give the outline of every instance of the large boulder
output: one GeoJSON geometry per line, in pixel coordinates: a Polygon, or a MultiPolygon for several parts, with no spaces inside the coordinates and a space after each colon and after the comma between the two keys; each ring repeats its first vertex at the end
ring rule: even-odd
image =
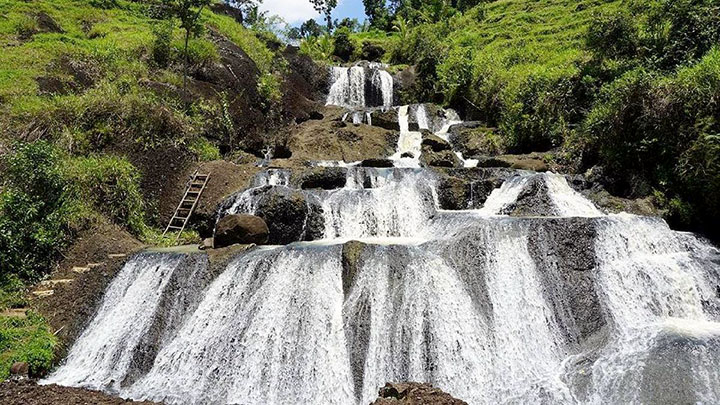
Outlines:
{"type": "Polygon", "coordinates": [[[423,148],[420,158],[420,163],[425,167],[436,167],[455,168],[462,167],[462,163],[457,155],[452,150],[445,150],[437,152],[430,147],[426,145],[423,148]]]}
{"type": "MultiPolygon", "coordinates": [[[[398,118],[398,111],[394,109],[392,109],[385,111],[376,111],[372,113],[372,126],[378,127],[389,130],[394,131],[400,131],[400,126],[398,118]]],[[[413,127],[411,123],[409,130],[418,130],[419,128],[416,122],[413,127]]]]}
{"type": "Polygon", "coordinates": [[[501,187],[507,179],[517,175],[517,170],[497,168],[435,168],[438,178],[437,188],[438,194],[438,202],[441,209],[452,210],[477,209],[482,208],[485,202],[494,189],[501,187]]]}
{"type": "Polygon", "coordinates": [[[410,382],[406,383],[388,383],[379,390],[379,398],[370,405],[467,405],[467,403],[461,400],[455,398],[439,389],[432,386],[426,383],[417,383],[410,382]]]}
{"type": "Polygon", "coordinates": [[[449,138],[456,150],[463,153],[466,158],[475,158],[483,156],[494,156],[503,153],[504,150],[501,139],[495,129],[486,127],[480,122],[474,121],[457,124],[452,126],[449,131],[449,138]]]}
{"type": "Polygon", "coordinates": [[[440,152],[450,150],[452,150],[452,147],[450,143],[436,135],[426,130],[427,131],[422,131],[422,146],[430,149],[435,152],[440,152]]]}
{"type": "Polygon", "coordinates": [[[216,229],[214,241],[214,247],[221,248],[236,244],[266,244],[269,238],[269,230],[268,226],[264,220],[257,216],[245,214],[235,214],[226,216],[219,220],[216,229]]]}
{"type": "Polygon", "coordinates": [[[438,203],[441,209],[450,210],[478,209],[482,207],[493,190],[501,186],[504,180],[500,178],[473,180],[463,179],[459,177],[451,176],[440,178],[437,188],[438,198],[438,203]]]}
{"type": "Polygon", "coordinates": [[[295,190],[280,186],[268,187],[255,190],[256,208],[255,214],[266,221],[269,231],[268,244],[282,245],[300,241],[307,241],[319,239],[323,236],[324,228],[324,219],[322,215],[322,209],[318,202],[313,200],[311,196],[299,190],[295,190]]]}
{"type": "Polygon", "coordinates": [[[292,152],[292,158],[297,161],[341,160],[347,162],[353,162],[380,156],[389,156],[394,153],[399,136],[398,132],[390,131],[375,126],[365,125],[350,125],[341,121],[346,112],[343,108],[331,107],[326,107],[322,110],[324,119],[318,120],[311,120],[303,123],[294,128],[287,144],[292,152]]]}

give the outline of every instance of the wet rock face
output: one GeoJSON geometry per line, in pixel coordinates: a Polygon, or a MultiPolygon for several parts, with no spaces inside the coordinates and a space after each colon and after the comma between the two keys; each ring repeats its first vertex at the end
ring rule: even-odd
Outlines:
{"type": "Polygon", "coordinates": [[[269,228],[263,219],[253,215],[239,214],[225,216],[219,221],[217,225],[214,241],[214,246],[220,248],[236,244],[263,244],[268,241],[269,233],[269,228]]]}
{"type": "Polygon", "coordinates": [[[433,150],[430,146],[424,144],[420,160],[421,165],[425,167],[436,167],[455,168],[462,167],[462,163],[456,154],[450,150],[444,150],[437,152],[433,150]]]}
{"type": "Polygon", "coordinates": [[[301,189],[319,189],[330,190],[342,188],[346,182],[347,170],[339,167],[318,167],[316,168],[312,168],[301,173],[297,182],[301,189]]]}
{"type": "Polygon", "coordinates": [[[343,273],[342,277],[343,291],[346,296],[348,294],[353,284],[356,273],[357,274],[360,264],[359,262],[361,255],[367,246],[366,244],[358,241],[351,241],[343,245],[341,262],[342,260],[343,273]]]}
{"type": "Polygon", "coordinates": [[[426,383],[416,383],[410,382],[408,383],[388,383],[379,390],[379,397],[372,405],[389,405],[393,404],[414,405],[467,405],[466,402],[455,398],[439,389],[432,386],[426,383]]]}
{"type": "Polygon", "coordinates": [[[255,213],[266,222],[269,230],[269,235],[267,243],[275,245],[283,245],[298,241],[306,241],[318,239],[322,236],[324,229],[324,220],[322,216],[322,209],[317,201],[313,201],[299,190],[293,190],[286,187],[264,187],[255,191],[262,196],[258,201],[255,213]]]}
{"type": "Polygon", "coordinates": [[[389,159],[382,159],[376,158],[374,159],[367,159],[362,161],[361,164],[362,167],[379,168],[390,168],[394,166],[394,162],[389,159]]]}
{"type": "Polygon", "coordinates": [[[428,148],[434,152],[440,152],[445,151],[452,150],[451,144],[438,136],[433,134],[428,131],[423,131],[422,146],[428,148]]]}
{"type": "Polygon", "coordinates": [[[556,209],[550,197],[548,188],[544,180],[539,177],[535,177],[528,182],[518,196],[515,202],[504,208],[502,214],[519,217],[530,216],[552,216],[556,214],[556,209]]]}
{"type": "Polygon", "coordinates": [[[596,262],[594,245],[597,231],[595,219],[581,218],[557,218],[554,219],[533,220],[529,238],[529,250],[538,268],[538,272],[543,279],[544,293],[555,313],[560,327],[565,330],[565,335],[572,344],[581,345],[590,340],[592,336],[602,332],[607,324],[596,287],[594,270],[596,262]]]}
{"type": "MultiPolygon", "coordinates": [[[[378,127],[389,130],[394,131],[400,131],[400,125],[398,119],[398,113],[395,109],[391,109],[387,111],[377,111],[372,114],[372,125],[378,127]]],[[[410,131],[419,129],[417,123],[414,124],[410,123],[410,131]]]]}
{"type": "Polygon", "coordinates": [[[493,190],[502,186],[505,180],[517,174],[515,170],[496,168],[452,168],[448,169],[436,169],[438,180],[437,190],[439,208],[447,210],[477,209],[482,208],[485,202],[493,190]]]}

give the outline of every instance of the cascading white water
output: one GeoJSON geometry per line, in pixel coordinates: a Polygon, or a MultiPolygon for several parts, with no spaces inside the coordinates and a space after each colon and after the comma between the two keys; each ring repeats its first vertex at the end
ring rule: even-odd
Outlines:
{"type": "Polygon", "coordinates": [[[332,67],[332,84],[328,96],[326,104],[346,107],[350,108],[361,107],[365,107],[365,69],[360,66],[349,67],[351,68],[337,67],[332,67]]]}
{"type": "Polygon", "coordinates": [[[409,106],[401,106],[398,110],[398,120],[400,128],[400,134],[398,139],[398,143],[395,154],[389,158],[395,161],[395,167],[415,168],[420,167],[419,158],[421,153],[422,137],[421,132],[415,131],[410,131],[410,127],[409,106]]]}
{"type": "Polygon", "coordinates": [[[345,107],[351,109],[370,107],[380,107],[386,109],[392,108],[394,95],[393,89],[394,83],[392,76],[380,65],[372,64],[366,66],[361,65],[350,67],[333,67],[331,75],[332,82],[325,105],[331,105],[345,107]]]}
{"type": "Polygon", "coordinates": [[[344,187],[333,190],[293,190],[293,179],[286,170],[268,170],[255,177],[254,188],[238,195],[228,212],[254,212],[259,193],[288,188],[318,202],[325,227],[324,240],[255,249],[236,255],[219,275],[213,276],[206,256],[146,252],[131,259],[110,286],[95,316],[71,350],[65,363],[42,383],[89,387],[132,398],[160,401],[170,404],[366,404],[375,399],[378,388],[390,381],[427,381],[472,404],[719,403],[720,395],[720,251],[692,235],[671,231],[662,220],[628,215],[604,215],[558,175],[520,173],[492,192],[481,210],[438,211],[436,183],[431,172],[414,169],[374,169],[347,167],[344,187]],[[500,215],[532,192],[547,193],[548,214],[519,217],[500,215]],[[353,238],[365,244],[344,243],[353,238]]]}
{"type": "Polygon", "coordinates": [[[389,110],[393,105],[393,96],[394,98],[393,85],[394,85],[392,76],[386,71],[381,69],[375,69],[373,73],[371,80],[373,87],[380,90],[380,92],[382,99],[382,107],[389,110]]]}

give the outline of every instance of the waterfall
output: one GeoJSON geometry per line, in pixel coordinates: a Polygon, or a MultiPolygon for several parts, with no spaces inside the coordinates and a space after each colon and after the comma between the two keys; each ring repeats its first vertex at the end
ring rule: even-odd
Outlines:
{"type": "MultiPolygon", "coordinates": [[[[345,187],[334,190],[300,190],[321,202],[326,229],[323,240],[256,249],[235,255],[223,269],[213,270],[204,254],[142,253],[129,261],[109,287],[94,318],[72,348],[65,363],[43,382],[97,389],[127,397],[176,404],[368,404],[386,381],[418,381],[432,383],[470,404],[513,403],[590,404],[613,403],[717,403],[720,399],[720,299],[720,251],[695,236],[670,230],[663,220],[629,215],[603,215],[558,175],[521,173],[494,190],[480,211],[437,211],[433,174],[424,170],[347,168],[345,187]],[[548,193],[552,216],[510,217],[499,214],[532,192],[548,193]]],[[[255,187],[235,198],[253,206],[253,190],[294,187],[287,171],[271,170],[257,175],[255,187]]]]}
{"type": "Polygon", "coordinates": [[[393,88],[394,84],[392,76],[380,65],[376,64],[358,65],[350,67],[333,67],[331,71],[331,85],[325,105],[331,105],[354,109],[369,107],[380,107],[387,109],[392,108],[394,95],[393,88]]]}

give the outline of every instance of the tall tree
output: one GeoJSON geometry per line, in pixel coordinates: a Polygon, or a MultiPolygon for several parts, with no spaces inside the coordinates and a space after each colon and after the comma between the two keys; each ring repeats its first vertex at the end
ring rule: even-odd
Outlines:
{"type": "Polygon", "coordinates": [[[389,10],[386,5],[386,0],[363,0],[363,4],[365,9],[365,13],[368,17],[369,20],[372,27],[376,28],[385,29],[387,25],[389,18],[389,10]]]}
{"type": "Polygon", "coordinates": [[[188,50],[190,38],[197,35],[202,31],[202,25],[200,22],[200,17],[203,9],[211,4],[214,0],[160,0],[159,4],[162,9],[164,17],[172,18],[177,18],[180,22],[180,26],[185,32],[183,54],[184,58],[183,71],[183,89],[187,88],[187,80],[189,60],[188,50]]]}
{"type": "Polygon", "coordinates": [[[337,0],[310,0],[315,10],[325,16],[327,24],[328,31],[332,30],[333,26],[331,14],[337,5],[337,0]]]}
{"type": "Polygon", "coordinates": [[[320,37],[323,33],[323,28],[313,19],[309,19],[300,26],[300,31],[301,35],[305,38],[314,37],[320,37]]]}

